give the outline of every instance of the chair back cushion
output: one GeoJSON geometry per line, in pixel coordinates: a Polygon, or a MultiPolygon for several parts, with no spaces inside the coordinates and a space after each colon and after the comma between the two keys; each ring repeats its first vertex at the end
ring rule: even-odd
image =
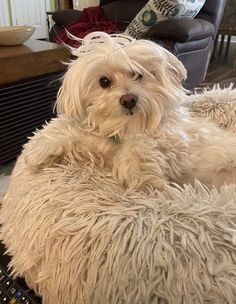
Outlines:
{"type": "Polygon", "coordinates": [[[104,0],[108,2],[108,4],[104,5],[102,5],[102,7],[106,16],[109,20],[113,20],[118,21],[121,23],[126,23],[126,27],[133,19],[147,2],[146,0],[118,0],[114,1],[104,0]]]}

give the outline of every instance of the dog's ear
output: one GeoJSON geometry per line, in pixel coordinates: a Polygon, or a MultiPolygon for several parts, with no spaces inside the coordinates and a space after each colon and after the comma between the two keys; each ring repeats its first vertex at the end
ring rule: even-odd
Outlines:
{"type": "Polygon", "coordinates": [[[155,46],[156,51],[155,56],[157,58],[153,58],[151,68],[151,73],[165,86],[180,88],[182,87],[182,81],[186,79],[187,75],[187,71],[186,70],[182,63],[179,61],[177,57],[164,48],[160,46],[155,46]]]}
{"type": "Polygon", "coordinates": [[[183,89],[182,82],[187,77],[187,72],[183,64],[179,61],[177,57],[164,48],[151,41],[144,41],[140,43],[145,44],[146,54],[143,53],[142,59],[144,64],[143,65],[150,74],[155,77],[157,81],[156,85],[157,95],[162,97],[163,101],[165,98],[165,105],[171,109],[174,107],[179,106],[186,91],[183,89]]]}
{"type": "Polygon", "coordinates": [[[187,78],[187,72],[185,68],[179,59],[174,55],[165,49],[163,48],[162,50],[165,55],[164,55],[166,58],[165,62],[166,64],[166,71],[168,74],[167,76],[171,79],[173,84],[177,85],[183,83],[181,82],[187,78]]]}
{"type": "Polygon", "coordinates": [[[82,117],[84,114],[83,98],[82,94],[81,83],[80,81],[77,73],[75,73],[73,68],[69,67],[68,71],[65,74],[62,82],[62,86],[60,88],[58,92],[57,100],[55,105],[55,109],[58,114],[65,114],[70,117],[77,118],[82,117]]]}
{"type": "Polygon", "coordinates": [[[137,40],[134,44],[132,56],[134,57],[136,61],[141,63],[142,66],[156,78],[163,88],[170,91],[174,89],[182,90],[182,81],[186,79],[187,75],[187,71],[183,65],[176,56],[163,47],[154,42],[146,40],[137,40]],[[136,52],[138,55],[135,54],[135,50],[136,52]]]}

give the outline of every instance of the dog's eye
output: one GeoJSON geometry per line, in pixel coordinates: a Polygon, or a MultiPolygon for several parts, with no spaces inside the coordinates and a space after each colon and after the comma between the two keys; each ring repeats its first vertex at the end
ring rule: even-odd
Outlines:
{"type": "Polygon", "coordinates": [[[131,71],[133,72],[129,72],[129,77],[131,78],[135,78],[136,76],[135,72],[131,71]]]}
{"type": "Polygon", "coordinates": [[[102,88],[106,88],[110,86],[111,82],[111,80],[104,76],[99,79],[99,83],[102,88]]]}
{"type": "Polygon", "coordinates": [[[138,74],[134,72],[130,72],[130,78],[131,78],[135,80],[141,80],[143,77],[143,75],[139,73],[138,74]]]}
{"type": "Polygon", "coordinates": [[[143,74],[138,74],[137,77],[138,80],[141,80],[143,78],[143,74]]]}

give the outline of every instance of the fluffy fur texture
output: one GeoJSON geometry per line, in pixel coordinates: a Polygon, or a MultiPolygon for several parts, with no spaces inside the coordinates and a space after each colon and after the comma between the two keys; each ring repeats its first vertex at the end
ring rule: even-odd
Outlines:
{"type": "MultiPolygon", "coordinates": [[[[180,82],[185,76],[185,70],[182,65],[174,56],[152,42],[130,40],[124,37],[113,38],[99,33],[87,37],[79,50],[73,52],[79,57],[70,64],[58,96],[57,106],[60,116],[36,133],[26,146],[14,169],[9,189],[4,199],[0,219],[2,226],[1,236],[13,258],[11,264],[14,274],[24,276],[30,286],[42,296],[44,304],[117,303],[152,303],[175,304],[200,303],[219,304],[234,303],[236,296],[236,206],[236,187],[232,185],[221,185],[235,180],[236,148],[235,133],[219,127],[216,113],[209,116],[217,123],[198,117],[209,114],[207,102],[211,93],[206,92],[198,96],[186,96],[180,82]],[[135,96],[136,104],[133,108],[122,106],[123,96],[130,102],[130,96],[135,96]],[[195,178],[209,186],[216,185],[219,189],[210,190],[198,182],[194,182],[195,178]],[[122,142],[117,143],[113,139],[113,135],[118,135],[122,142]],[[106,83],[110,84],[104,88],[99,85],[106,83]]],[[[228,102],[235,101],[235,91],[215,90],[213,94],[217,105],[223,109],[228,102]]],[[[231,113],[226,106],[225,121],[231,117],[231,113]]]]}
{"type": "Polygon", "coordinates": [[[2,225],[2,237],[8,249],[8,253],[14,256],[11,263],[15,275],[24,276],[28,284],[42,296],[44,304],[122,304],[158,303],[167,304],[197,304],[201,303],[222,304],[235,303],[236,293],[236,195],[236,187],[232,185],[225,186],[219,194],[216,190],[209,191],[199,184],[194,187],[187,186],[183,189],[169,188],[162,192],[155,191],[151,194],[132,190],[126,191],[113,180],[109,170],[101,170],[92,165],[80,164],[75,159],[71,159],[71,164],[44,169],[37,174],[33,174],[26,166],[23,157],[19,158],[13,174],[10,187],[4,201],[0,216],[2,225]]]}
{"type": "Polygon", "coordinates": [[[232,84],[223,90],[217,85],[212,89],[205,89],[203,94],[196,94],[192,95],[187,99],[185,99],[186,104],[190,111],[192,112],[191,115],[204,117],[209,119],[214,122],[219,126],[223,128],[230,130],[235,133],[236,131],[236,91],[232,89],[234,84],[232,84]]]}

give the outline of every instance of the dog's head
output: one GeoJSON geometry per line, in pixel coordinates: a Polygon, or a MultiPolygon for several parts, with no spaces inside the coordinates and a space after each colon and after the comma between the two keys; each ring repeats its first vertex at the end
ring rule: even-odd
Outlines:
{"type": "Polygon", "coordinates": [[[59,92],[58,99],[56,104],[58,113],[63,114],[75,118],[79,118],[92,129],[96,129],[101,136],[112,136],[116,134],[120,135],[141,132],[150,129],[158,127],[161,121],[165,119],[169,112],[179,106],[184,91],[181,82],[186,76],[186,70],[177,58],[165,49],[150,41],[144,40],[134,40],[126,36],[120,35],[112,36],[102,33],[92,33],[85,37],[82,44],[77,50],[72,51],[78,58],[70,63],[69,68],[63,79],[63,83],[59,92]]]}

